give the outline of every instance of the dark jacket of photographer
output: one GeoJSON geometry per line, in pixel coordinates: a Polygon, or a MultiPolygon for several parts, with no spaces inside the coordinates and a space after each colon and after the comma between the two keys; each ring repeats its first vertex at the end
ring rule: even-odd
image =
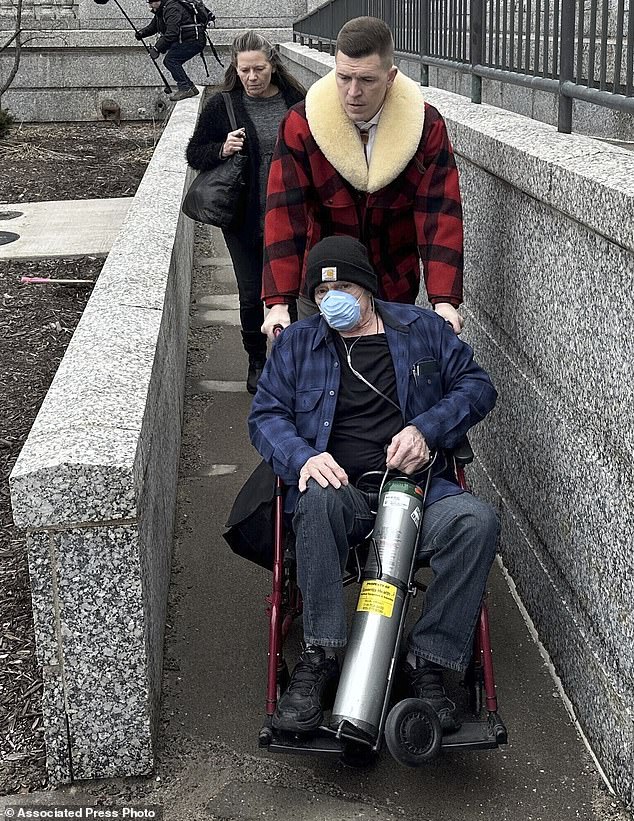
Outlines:
{"type": "Polygon", "coordinates": [[[203,26],[195,25],[194,14],[179,0],[162,0],[149,25],[139,31],[139,35],[144,38],[156,34],[160,35],[154,47],[161,53],[166,53],[174,43],[196,40],[204,44],[205,40],[205,31],[203,26]]]}

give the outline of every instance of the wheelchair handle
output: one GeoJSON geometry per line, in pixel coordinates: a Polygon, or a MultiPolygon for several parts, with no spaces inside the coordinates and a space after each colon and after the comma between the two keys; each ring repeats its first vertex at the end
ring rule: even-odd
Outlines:
{"type": "Polygon", "coordinates": [[[457,466],[462,467],[474,461],[474,454],[468,439],[465,437],[458,445],[456,448],[452,449],[451,453],[457,466]]]}

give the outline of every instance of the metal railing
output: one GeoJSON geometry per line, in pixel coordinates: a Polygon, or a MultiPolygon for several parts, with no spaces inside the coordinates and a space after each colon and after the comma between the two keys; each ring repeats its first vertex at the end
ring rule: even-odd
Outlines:
{"type": "Polygon", "coordinates": [[[479,104],[483,78],[554,93],[558,99],[558,127],[560,132],[571,133],[574,98],[634,115],[634,2],[630,0],[331,0],[294,23],[294,40],[333,52],[337,33],[346,20],[367,14],[383,19],[393,31],[397,57],[420,62],[420,82],[427,86],[429,66],[434,66],[472,74],[471,99],[479,104]]]}

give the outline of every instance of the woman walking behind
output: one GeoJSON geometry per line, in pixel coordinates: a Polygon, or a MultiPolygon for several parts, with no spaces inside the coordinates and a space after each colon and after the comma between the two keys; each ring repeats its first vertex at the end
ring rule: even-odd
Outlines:
{"type": "Polygon", "coordinates": [[[304,98],[306,92],[282,64],[278,53],[270,42],[253,30],[237,36],[232,45],[231,63],[225,72],[225,81],[221,91],[230,91],[238,129],[232,131],[221,92],[214,94],[203,111],[187,149],[187,161],[194,168],[205,172],[241,150],[248,154],[246,202],[240,222],[229,230],[222,229],[231,256],[238,284],[242,338],[249,359],[247,390],[253,395],[266,358],[266,338],[260,331],[265,314],[261,298],[263,257],[263,235],[267,180],[280,122],[290,107],[304,98]]]}

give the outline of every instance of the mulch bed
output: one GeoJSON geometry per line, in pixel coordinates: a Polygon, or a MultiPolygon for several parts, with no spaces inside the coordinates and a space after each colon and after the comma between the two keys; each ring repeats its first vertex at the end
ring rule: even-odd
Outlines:
{"type": "Polygon", "coordinates": [[[2,201],[8,203],[39,201],[121,197],[133,196],[161,133],[160,125],[116,125],[105,124],[27,125],[13,128],[6,139],[0,142],[0,187],[2,201]]]}
{"type": "MultiPolygon", "coordinates": [[[[2,398],[0,429],[0,794],[24,793],[47,786],[41,710],[41,674],[37,666],[24,535],[12,523],[8,483],[10,473],[90,295],[92,286],[26,285],[19,283],[22,276],[96,280],[104,260],[92,256],[73,259],[18,262],[0,260],[0,394],[2,398]]],[[[26,125],[12,130],[5,142],[0,140],[0,214],[9,204],[22,202],[133,196],[161,133],[157,125],[74,124],[26,125]]],[[[9,228],[10,222],[0,222],[0,230],[9,228]]]]}

